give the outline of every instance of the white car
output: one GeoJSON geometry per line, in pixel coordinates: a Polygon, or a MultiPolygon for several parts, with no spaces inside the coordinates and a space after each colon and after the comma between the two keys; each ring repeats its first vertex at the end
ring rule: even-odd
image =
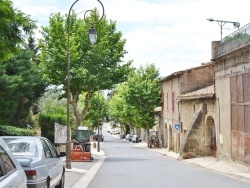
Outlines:
{"type": "Polygon", "coordinates": [[[129,140],[131,134],[127,134],[125,137],[126,140],[129,140]]]}
{"type": "Polygon", "coordinates": [[[0,187],[3,188],[11,188],[9,187],[18,188],[27,188],[27,179],[24,171],[20,164],[12,153],[9,149],[4,141],[0,138],[0,187]]]}
{"type": "Polygon", "coordinates": [[[141,142],[141,138],[137,135],[133,135],[132,140],[133,143],[136,143],[141,142]]]}
{"type": "Polygon", "coordinates": [[[28,188],[40,188],[44,187],[48,188],[52,187],[59,188],[64,188],[65,173],[64,162],[62,158],[66,156],[66,152],[61,152],[59,156],[56,150],[52,143],[46,138],[42,137],[30,136],[1,136],[17,159],[21,165],[27,177],[27,184],[28,188]]]}

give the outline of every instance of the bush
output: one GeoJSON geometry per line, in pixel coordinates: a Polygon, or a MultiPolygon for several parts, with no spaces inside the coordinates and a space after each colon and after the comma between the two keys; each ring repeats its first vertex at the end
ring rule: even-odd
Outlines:
{"type": "Polygon", "coordinates": [[[5,125],[1,125],[0,128],[0,135],[3,136],[34,136],[35,134],[33,130],[22,128],[20,128],[12,126],[5,125]]]}
{"type": "Polygon", "coordinates": [[[54,122],[56,122],[62,125],[65,125],[66,123],[66,116],[61,114],[48,114],[40,113],[39,116],[38,121],[41,128],[41,136],[48,138],[54,145],[54,122]]]}

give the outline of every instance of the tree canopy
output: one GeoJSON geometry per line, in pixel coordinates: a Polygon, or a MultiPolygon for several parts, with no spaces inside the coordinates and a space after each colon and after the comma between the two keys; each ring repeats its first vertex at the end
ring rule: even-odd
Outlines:
{"type": "Polygon", "coordinates": [[[127,123],[135,127],[147,129],[148,130],[154,126],[155,108],[156,107],[161,105],[161,85],[160,81],[159,72],[153,64],[152,65],[140,66],[140,68],[135,70],[132,74],[131,73],[127,82],[119,86],[114,94],[110,103],[110,109],[109,111],[112,118],[119,119],[119,121],[126,124],[127,123]]]}
{"type": "Polygon", "coordinates": [[[31,34],[36,26],[34,21],[29,18],[31,17],[26,15],[20,11],[13,8],[13,3],[9,0],[0,0],[0,32],[0,62],[4,60],[6,60],[12,56],[17,49],[17,45],[23,42],[28,34],[31,34]]]}
{"type": "Polygon", "coordinates": [[[34,57],[34,53],[32,51],[25,49],[20,49],[20,51],[12,58],[0,64],[0,102],[1,106],[0,111],[0,123],[4,124],[26,126],[27,122],[26,120],[29,113],[31,107],[38,99],[43,93],[46,86],[42,79],[42,76],[38,69],[37,65],[32,61],[32,57],[34,57]]]}
{"type": "MultiPolygon", "coordinates": [[[[109,21],[105,18],[95,26],[98,33],[98,40],[95,45],[91,45],[88,38],[88,29],[92,27],[89,23],[82,19],[77,17],[77,14],[73,12],[70,17],[70,54],[71,58],[70,67],[70,87],[71,97],[70,102],[73,107],[74,112],[78,125],[80,125],[84,119],[95,91],[109,89],[113,87],[117,84],[125,81],[130,70],[131,62],[124,62],[123,59],[126,53],[125,46],[126,39],[122,39],[122,34],[116,30],[116,22],[111,20],[109,21]],[[84,108],[79,112],[77,105],[81,94],[86,94],[86,98],[84,108]]],[[[66,81],[67,61],[67,32],[68,26],[67,19],[67,15],[62,15],[58,13],[51,16],[50,19],[49,26],[43,27],[42,32],[43,39],[40,41],[41,53],[40,59],[44,77],[50,84],[59,85],[63,85],[63,88],[66,92],[67,85],[66,81]]],[[[100,19],[97,10],[95,9],[88,18],[93,21],[100,19]]]]}

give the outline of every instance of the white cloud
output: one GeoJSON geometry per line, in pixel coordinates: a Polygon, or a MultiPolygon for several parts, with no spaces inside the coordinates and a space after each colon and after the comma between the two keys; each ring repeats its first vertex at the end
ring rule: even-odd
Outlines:
{"type": "MultiPolygon", "coordinates": [[[[126,56],[126,60],[133,59],[135,67],[148,63],[155,63],[156,67],[159,68],[162,76],[166,76],[176,71],[182,70],[196,66],[198,66],[202,63],[210,60],[211,48],[211,42],[215,40],[220,40],[220,26],[215,22],[210,22],[206,19],[212,17],[215,19],[230,21],[236,21],[240,22],[242,26],[250,22],[247,16],[248,8],[248,0],[154,0],[102,0],[107,18],[117,21],[117,29],[122,32],[123,36],[127,41],[125,49],[129,52],[126,56]]],[[[67,13],[74,0],[52,0],[54,1],[46,0],[14,0],[14,5],[25,13],[30,14],[43,25],[48,24],[48,20],[51,13],[56,13],[60,11],[63,13],[67,13]]],[[[96,7],[101,11],[101,5],[96,1],[87,1],[79,0],[73,9],[78,12],[96,7]]],[[[235,31],[232,24],[225,24],[223,31],[223,37],[235,31]]]]}

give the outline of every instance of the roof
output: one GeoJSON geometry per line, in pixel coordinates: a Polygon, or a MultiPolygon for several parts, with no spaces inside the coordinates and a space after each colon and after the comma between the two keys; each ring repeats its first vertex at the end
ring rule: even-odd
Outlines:
{"type": "Polygon", "coordinates": [[[203,98],[213,98],[215,96],[215,92],[214,85],[210,85],[212,86],[208,86],[204,88],[191,92],[183,94],[179,96],[178,95],[178,99],[183,100],[198,99],[203,98]]]}
{"type": "Polygon", "coordinates": [[[201,63],[201,66],[194,67],[184,70],[175,72],[165,77],[160,80],[162,82],[173,79],[174,78],[178,77],[184,73],[185,72],[197,69],[199,69],[205,66],[208,66],[215,63],[213,62],[204,62],[206,63],[201,63]]]}

